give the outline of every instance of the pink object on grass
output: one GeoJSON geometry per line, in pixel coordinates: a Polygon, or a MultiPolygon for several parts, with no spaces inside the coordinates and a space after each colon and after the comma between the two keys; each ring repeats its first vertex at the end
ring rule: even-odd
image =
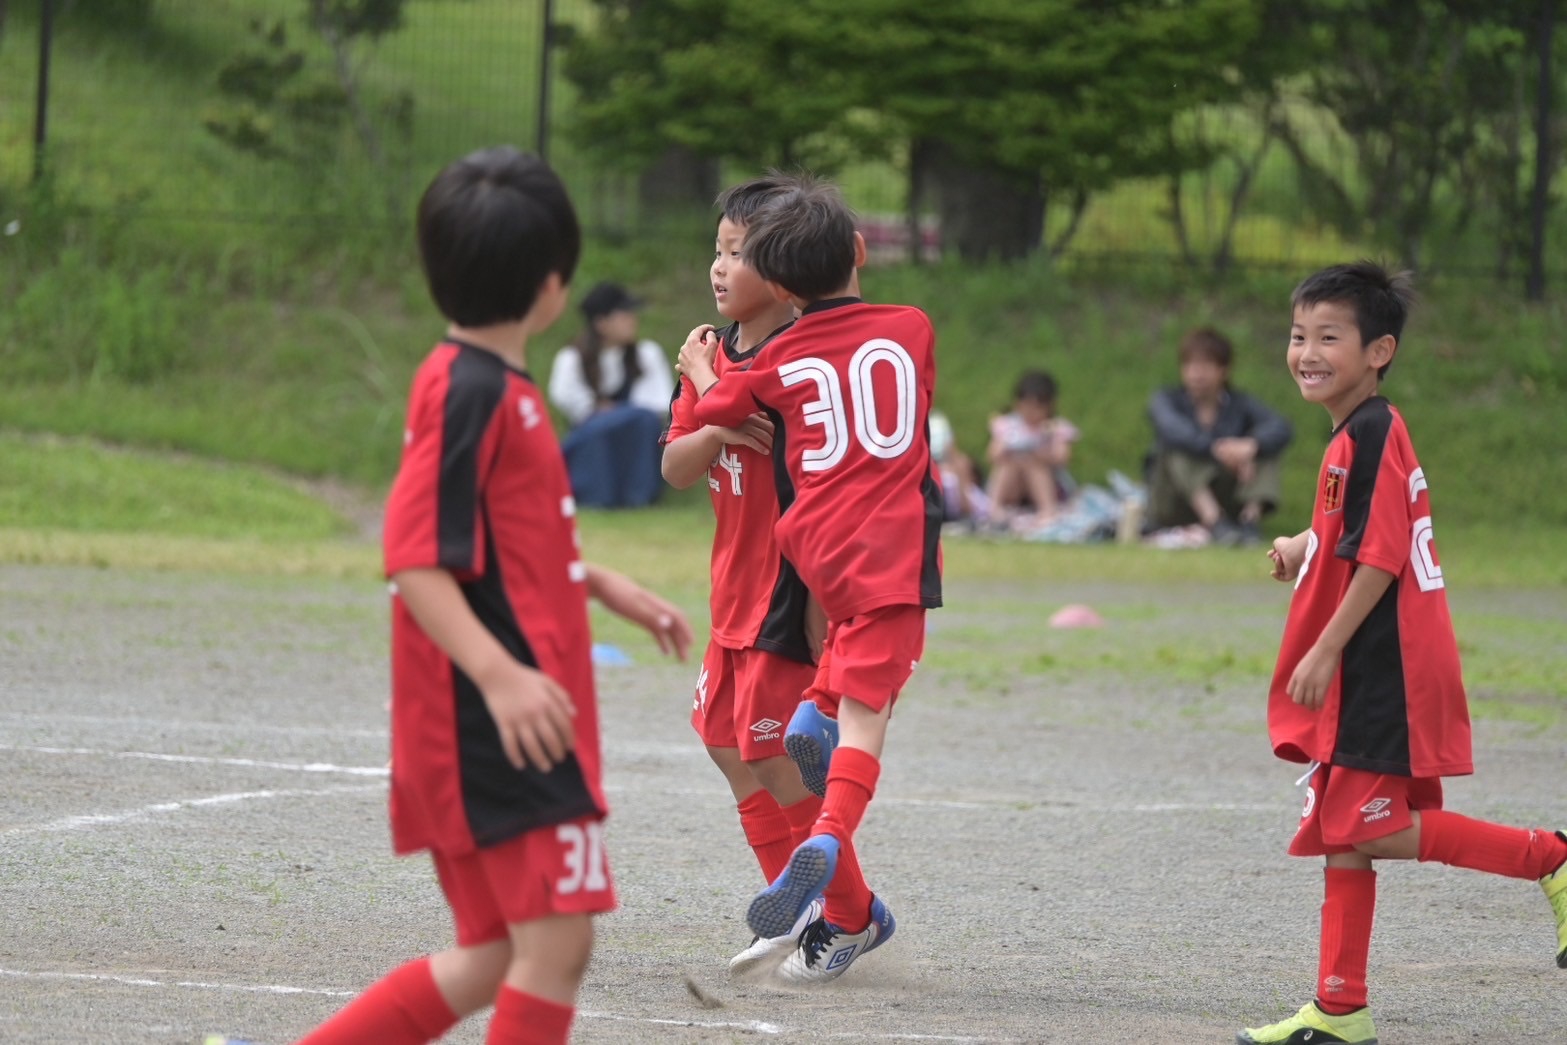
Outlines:
{"type": "Polygon", "coordinates": [[[1103,626],[1104,620],[1093,608],[1082,604],[1068,604],[1049,618],[1049,625],[1054,628],[1094,628],[1103,626]]]}

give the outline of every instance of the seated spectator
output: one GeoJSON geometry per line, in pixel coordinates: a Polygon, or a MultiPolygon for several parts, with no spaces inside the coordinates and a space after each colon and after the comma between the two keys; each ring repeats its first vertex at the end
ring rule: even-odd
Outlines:
{"type": "Polygon", "coordinates": [[[1025,371],[1014,388],[1012,410],[991,420],[987,459],[991,467],[987,490],[991,503],[991,522],[1000,524],[1031,514],[1036,522],[1051,518],[1070,494],[1072,483],[1066,468],[1080,431],[1069,421],[1055,416],[1057,388],[1054,378],[1044,371],[1025,371]]]}
{"type": "Polygon", "coordinates": [[[944,522],[968,524],[970,528],[984,522],[989,516],[989,499],[979,482],[978,470],[972,458],[957,446],[951,423],[943,413],[933,409],[929,416],[931,451],[943,489],[944,501],[944,522]]]}
{"type": "Polygon", "coordinates": [[[1291,423],[1258,400],[1229,387],[1229,374],[1234,351],[1229,340],[1211,327],[1190,331],[1178,345],[1181,386],[1162,389],[1152,395],[1147,409],[1154,433],[1154,446],[1147,463],[1147,528],[1157,530],[1200,524],[1208,530],[1214,543],[1229,545],[1254,544],[1260,540],[1259,521],[1277,507],[1280,493],[1279,457],[1292,438],[1291,423]]]}
{"type": "Polygon", "coordinates": [[[659,438],[675,384],[666,353],[656,341],[637,338],[639,301],[619,284],[604,282],[593,287],[579,304],[587,324],[574,342],[557,352],[549,379],[548,398],[572,426],[561,443],[575,500],[582,506],[614,508],[644,506],[654,501],[662,488],[659,438]]]}

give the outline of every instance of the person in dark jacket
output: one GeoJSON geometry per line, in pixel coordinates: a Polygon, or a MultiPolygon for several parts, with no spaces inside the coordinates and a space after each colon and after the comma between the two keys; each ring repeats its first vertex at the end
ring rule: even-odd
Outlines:
{"type": "Polygon", "coordinates": [[[1231,388],[1228,380],[1234,347],[1222,333],[1207,327],[1190,331],[1178,345],[1181,386],[1157,390],[1149,400],[1148,411],[1155,441],[1147,462],[1148,501],[1147,528],[1162,529],[1199,523],[1208,529],[1215,543],[1228,545],[1253,544],[1260,540],[1260,520],[1277,507],[1281,492],[1279,457],[1294,435],[1288,420],[1255,398],[1231,388]]]}

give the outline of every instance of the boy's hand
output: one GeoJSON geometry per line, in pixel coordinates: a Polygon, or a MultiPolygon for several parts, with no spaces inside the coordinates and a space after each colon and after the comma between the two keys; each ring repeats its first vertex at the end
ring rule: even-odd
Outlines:
{"type": "Polygon", "coordinates": [[[1276,537],[1268,555],[1273,564],[1271,575],[1274,579],[1285,582],[1294,581],[1298,575],[1304,560],[1306,541],[1306,532],[1290,537],[1276,537]]]}
{"type": "Polygon", "coordinates": [[[556,681],[536,669],[511,661],[480,686],[486,706],[495,722],[508,761],[519,771],[529,764],[543,773],[563,760],[574,745],[573,717],[577,712],[570,696],[556,681]]]}
{"type": "Polygon", "coordinates": [[[1312,646],[1296,666],[1286,686],[1286,691],[1295,703],[1312,710],[1320,709],[1339,665],[1340,651],[1324,647],[1319,643],[1312,646]]]}
{"type": "Polygon", "coordinates": [[[774,436],[774,425],[765,413],[758,412],[749,417],[739,425],[731,428],[714,426],[713,430],[725,445],[743,445],[764,454],[769,454],[774,436]]]}
{"type": "Polygon", "coordinates": [[[691,379],[699,393],[705,391],[707,386],[716,378],[714,367],[719,340],[712,325],[703,324],[693,328],[680,350],[676,365],[676,371],[691,379]]]}
{"type": "Polygon", "coordinates": [[[590,591],[609,611],[646,629],[654,638],[661,652],[674,655],[679,661],[685,661],[693,640],[692,630],[684,614],[672,604],[620,574],[600,566],[589,566],[590,591]]]}

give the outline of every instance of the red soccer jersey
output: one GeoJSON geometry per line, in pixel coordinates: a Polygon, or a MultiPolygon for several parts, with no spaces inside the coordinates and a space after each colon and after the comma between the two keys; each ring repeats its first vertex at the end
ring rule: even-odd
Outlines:
{"type": "Polygon", "coordinates": [[[1423,777],[1462,775],[1473,772],[1469,718],[1456,643],[1432,535],[1427,484],[1399,412],[1377,396],[1358,407],[1333,435],[1324,457],[1306,555],[1291,602],[1269,700],[1269,729],[1275,753],[1291,762],[1315,761],[1378,773],[1423,777]],[[1301,658],[1315,643],[1342,600],[1358,564],[1391,572],[1396,578],[1345,647],[1340,668],[1317,712],[1293,703],[1284,689],[1301,658]]]}
{"type": "MultiPolygon", "coordinates": [[[[772,457],[738,444],[724,445],[708,469],[707,481],[716,521],[710,568],[711,633],[716,644],[729,649],[759,648],[806,663],[811,659],[804,633],[804,615],[807,593],[794,568],[780,555],[773,532],[781,510],[772,457]]],[[[681,378],[671,408],[671,422],[664,439],[667,444],[705,427],[692,416],[698,396],[689,379],[681,378]]],[[[732,325],[720,332],[721,348],[714,363],[718,374],[746,370],[771,337],[743,354],[735,351],[738,326],[732,325]]]]}
{"type": "Polygon", "coordinates": [[[453,574],[475,615],[512,655],[560,683],[575,699],[576,752],[549,772],[515,769],[506,760],[493,719],[478,688],[424,632],[394,591],[392,622],[392,762],[390,808],[394,846],[399,853],[429,848],[457,855],[545,826],[607,811],[603,793],[585,578],[567,475],[544,400],[529,376],[487,350],[448,341],[436,347],[417,372],[412,385],[401,465],[388,500],[383,551],[387,576],[414,568],[440,568],[453,574]]]}
{"type": "Polygon", "coordinates": [[[779,547],[834,622],[887,605],[940,606],[939,534],[942,515],[941,493],[932,470],[927,420],[935,384],[934,335],[928,316],[913,307],[866,304],[854,298],[813,303],[790,329],[774,339],[748,370],[730,372],[698,402],[692,416],[701,424],[734,425],[759,408],[768,412],[775,424],[773,454],[785,463],[787,489],[780,483],[779,500],[790,503],[775,528],[779,547]]]}

